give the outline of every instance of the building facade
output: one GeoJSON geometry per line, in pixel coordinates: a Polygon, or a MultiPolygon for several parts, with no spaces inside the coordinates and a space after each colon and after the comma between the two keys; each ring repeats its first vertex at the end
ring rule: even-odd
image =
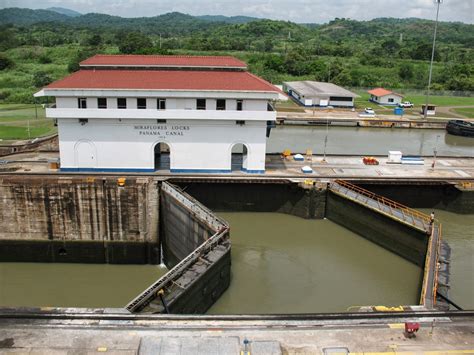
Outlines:
{"type": "Polygon", "coordinates": [[[291,97],[302,105],[308,107],[315,106],[328,107],[326,106],[341,107],[354,107],[354,99],[359,96],[341,87],[331,83],[311,81],[298,81],[294,82],[283,82],[283,90],[291,97]]]}
{"type": "Polygon", "coordinates": [[[57,119],[59,139],[61,171],[119,171],[150,172],[163,169],[173,172],[184,172],[223,173],[238,169],[251,173],[261,173],[265,171],[265,160],[267,132],[277,118],[269,102],[277,99],[280,91],[269,83],[247,72],[245,63],[231,57],[145,56],[97,55],[82,62],[79,71],[46,87],[34,96],[55,96],[56,106],[46,110],[47,117],[57,119]]]}
{"type": "Polygon", "coordinates": [[[403,98],[403,96],[394,92],[381,88],[377,88],[369,91],[368,92],[370,95],[369,101],[371,101],[378,104],[385,105],[397,105],[401,103],[403,98]]]}

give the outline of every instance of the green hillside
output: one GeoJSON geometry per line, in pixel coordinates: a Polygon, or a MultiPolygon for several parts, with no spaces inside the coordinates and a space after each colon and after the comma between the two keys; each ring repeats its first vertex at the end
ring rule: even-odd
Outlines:
{"type": "MultiPolygon", "coordinates": [[[[426,88],[434,22],[430,20],[381,18],[368,21],[359,21],[337,18],[325,24],[305,24],[243,17],[207,16],[197,17],[175,12],[153,17],[129,18],[92,13],[72,17],[52,11],[12,8],[0,10],[0,101],[14,103],[32,102],[31,94],[40,87],[78,69],[78,62],[97,53],[233,55],[247,62],[251,71],[276,84],[289,80],[310,80],[329,81],[347,87],[369,87],[380,86],[402,91],[412,89],[422,90],[426,88]]],[[[441,21],[439,25],[433,76],[433,90],[474,91],[474,25],[441,21]]]]}

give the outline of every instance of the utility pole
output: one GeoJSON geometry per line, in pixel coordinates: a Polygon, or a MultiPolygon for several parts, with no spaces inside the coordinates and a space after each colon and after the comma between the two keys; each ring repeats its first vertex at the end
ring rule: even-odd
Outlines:
{"type": "Polygon", "coordinates": [[[324,145],[324,153],[323,157],[322,162],[325,163],[327,162],[326,157],[327,144],[328,140],[328,134],[329,120],[327,117],[326,124],[326,131],[324,145]]]}
{"type": "Polygon", "coordinates": [[[426,98],[424,112],[423,112],[425,121],[427,119],[427,115],[429,99],[431,82],[432,78],[432,70],[434,58],[435,50],[436,39],[438,23],[439,13],[440,4],[444,1],[442,0],[434,0],[437,5],[437,9],[436,16],[434,33],[433,38],[432,52],[430,65],[429,74],[428,84],[426,98]]]}
{"type": "Polygon", "coordinates": [[[440,138],[440,135],[437,135],[436,137],[435,148],[434,146],[433,157],[432,167],[433,171],[435,169],[437,154],[438,139],[440,138]]]}

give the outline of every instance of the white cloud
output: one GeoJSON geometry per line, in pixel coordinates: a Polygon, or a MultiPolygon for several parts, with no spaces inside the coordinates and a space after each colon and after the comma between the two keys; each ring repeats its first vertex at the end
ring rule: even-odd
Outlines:
{"type": "MultiPolygon", "coordinates": [[[[0,8],[13,7],[46,8],[52,6],[59,6],[72,9],[83,13],[98,12],[126,17],[153,16],[173,11],[177,11],[194,15],[243,15],[299,22],[327,22],[337,17],[342,17],[360,20],[367,20],[379,17],[418,17],[430,19],[435,17],[435,5],[433,0],[334,0],[330,1],[324,0],[177,0],[173,1],[165,0],[25,0],[0,0],[0,8]]],[[[474,0],[444,0],[440,12],[440,19],[446,21],[461,21],[467,23],[474,23],[474,0]]]]}

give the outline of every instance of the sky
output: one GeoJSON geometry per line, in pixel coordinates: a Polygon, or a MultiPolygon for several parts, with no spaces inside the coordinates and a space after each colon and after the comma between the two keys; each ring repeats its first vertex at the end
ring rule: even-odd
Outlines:
{"type": "MultiPolygon", "coordinates": [[[[51,7],[55,6],[69,8],[84,13],[95,12],[126,17],[154,16],[170,12],[176,11],[193,15],[220,15],[231,16],[242,15],[280,20],[286,20],[299,23],[325,23],[337,17],[351,18],[357,20],[368,20],[379,17],[395,17],[399,18],[414,17],[429,19],[434,19],[436,14],[435,0],[290,0],[144,0],[0,0],[0,8],[11,7],[25,7],[34,9],[51,7]]],[[[474,0],[443,0],[440,9],[440,21],[459,21],[472,24],[474,20],[474,0]]]]}

